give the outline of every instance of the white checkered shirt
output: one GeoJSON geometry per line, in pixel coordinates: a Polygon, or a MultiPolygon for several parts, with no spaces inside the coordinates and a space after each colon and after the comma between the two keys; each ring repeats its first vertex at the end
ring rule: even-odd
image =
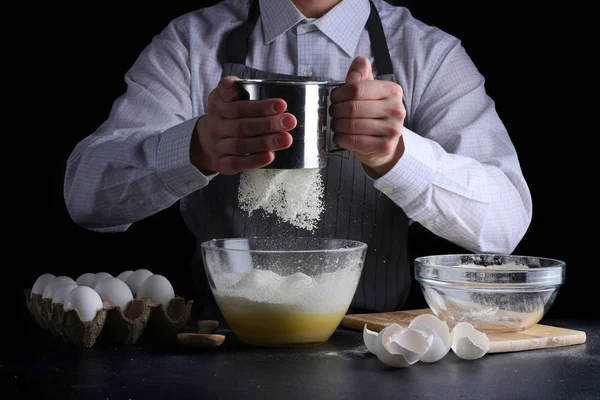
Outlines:
{"type": "MultiPolygon", "coordinates": [[[[379,12],[386,35],[395,73],[403,89],[407,108],[407,127],[402,131],[406,150],[400,161],[388,174],[372,182],[376,187],[402,208],[409,218],[422,224],[434,233],[472,251],[511,253],[527,231],[532,215],[532,201],[515,149],[490,97],[485,93],[484,80],[458,39],[438,29],[416,20],[407,9],[393,6],[382,0],[373,0],[379,12]]],[[[75,222],[89,229],[101,231],[123,231],[136,222],[169,207],[190,193],[209,185],[212,177],[206,177],[189,162],[190,139],[197,119],[205,113],[208,95],[222,76],[224,35],[246,20],[249,2],[245,0],[226,0],[214,6],[188,13],[174,20],[152,39],[126,74],[127,91],[116,100],[106,121],[93,133],[81,132],[82,138],[68,159],[64,192],[69,213],[75,222]]],[[[320,19],[306,19],[288,0],[260,0],[261,16],[250,38],[247,66],[276,73],[321,76],[343,81],[354,56],[363,55],[373,61],[368,33],[365,24],[369,11],[368,0],[344,0],[320,19]]]]}

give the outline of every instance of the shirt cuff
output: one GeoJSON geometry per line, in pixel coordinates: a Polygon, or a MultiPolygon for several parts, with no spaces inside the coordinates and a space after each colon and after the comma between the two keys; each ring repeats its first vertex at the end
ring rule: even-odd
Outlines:
{"type": "Polygon", "coordinates": [[[433,149],[429,140],[422,137],[406,128],[403,128],[403,137],[405,149],[403,155],[393,168],[386,174],[380,177],[374,181],[374,187],[385,194],[398,205],[402,208],[409,218],[416,216],[421,211],[424,206],[424,201],[416,201],[430,186],[437,172],[437,160],[433,149]]]}
{"type": "Polygon", "coordinates": [[[215,175],[207,176],[201,173],[190,161],[190,146],[191,140],[198,118],[194,118],[171,128],[161,133],[158,140],[156,164],[157,173],[163,182],[172,192],[176,197],[181,198],[191,193],[208,185],[209,182],[215,175]]]}

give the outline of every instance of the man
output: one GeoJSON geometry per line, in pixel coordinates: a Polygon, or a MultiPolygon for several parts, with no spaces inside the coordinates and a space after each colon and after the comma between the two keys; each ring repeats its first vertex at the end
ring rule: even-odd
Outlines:
{"type": "MultiPolygon", "coordinates": [[[[107,120],[92,134],[80,141],[69,158],[65,182],[65,199],[72,219],[86,228],[101,231],[120,231],[180,201],[182,214],[198,245],[209,238],[280,235],[292,237],[307,235],[356,239],[369,245],[364,271],[351,307],[357,310],[380,311],[402,308],[409,290],[411,279],[406,244],[409,223],[416,221],[437,235],[473,252],[511,253],[530,225],[532,210],[531,196],[519,165],[516,151],[484,88],[484,80],[457,39],[414,18],[407,9],[378,0],[292,0],[225,0],[217,5],[184,15],[171,22],[146,48],[126,74],[127,92],[117,99],[107,120]],[[331,94],[331,124],[336,144],[350,152],[350,158],[332,158],[322,172],[325,183],[325,212],[317,229],[308,233],[290,226],[258,213],[248,216],[238,211],[237,196],[240,173],[266,166],[293,141],[289,133],[298,123],[281,99],[242,101],[235,85],[236,77],[346,81],[331,94]]],[[[203,303],[211,300],[199,251],[192,261],[192,271],[203,303]]]]}

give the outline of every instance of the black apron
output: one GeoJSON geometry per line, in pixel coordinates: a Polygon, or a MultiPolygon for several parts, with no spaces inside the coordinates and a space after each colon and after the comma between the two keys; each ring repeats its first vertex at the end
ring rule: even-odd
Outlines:
{"type": "MultiPolygon", "coordinates": [[[[321,172],[323,177],[325,210],[316,228],[311,231],[299,229],[286,222],[276,220],[276,215],[266,215],[255,211],[250,217],[238,207],[238,193],[239,175],[218,175],[204,188],[191,194],[182,200],[182,211],[190,227],[196,236],[196,253],[192,260],[192,274],[197,291],[196,302],[199,306],[212,308],[216,307],[204,270],[199,243],[216,238],[245,237],[257,236],[266,237],[274,235],[291,237],[312,236],[338,238],[362,241],[368,245],[364,270],[348,312],[380,312],[400,309],[406,301],[411,283],[411,272],[407,251],[407,240],[409,220],[401,208],[373,186],[372,180],[365,175],[361,163],[351,156],[345,157],[330,157],[321,172]]],[[[309,77],[272,73],[255,69],[245,65],[248,48],[248,39],[260,15],[258,0],[254,0],[250,8],[248,21],[233,31],[226,41],[226,59],[224,65],[223,76],[234,75],[240,78],[261,79],[285,79],[333,81],[326,77],[309,77]]],[[[381,21],[374,5],[371,1],[371,10],[367,25],[377,73],[376,79],[396,81],[381,21]]]]}

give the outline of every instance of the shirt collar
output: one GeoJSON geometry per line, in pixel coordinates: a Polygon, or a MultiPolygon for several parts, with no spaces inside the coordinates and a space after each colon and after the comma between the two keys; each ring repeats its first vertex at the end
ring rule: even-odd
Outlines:
{"type": "Polygon", "coordinates": [[[265,43],[270,43],[280,35],[286,32],[299,22],[306,18],[297,10],[291,0],[259,0],[260,9],[263,28],[264,31],[265,43]]]}
{"type": "MultiPolygon", "coordinates": [[[[357,45],[364,28],[370,12],[369,0],[343,0],[323,16],[315,21],[315,26],[346,52],[349,56],[353,56],[357,45]]],[[[290,29],[305,18],[294,5],[291,0],[259,0],[261,11],[261,16],[265,37],[265,43],[270,43],[277,37],[290,29]]]]}

